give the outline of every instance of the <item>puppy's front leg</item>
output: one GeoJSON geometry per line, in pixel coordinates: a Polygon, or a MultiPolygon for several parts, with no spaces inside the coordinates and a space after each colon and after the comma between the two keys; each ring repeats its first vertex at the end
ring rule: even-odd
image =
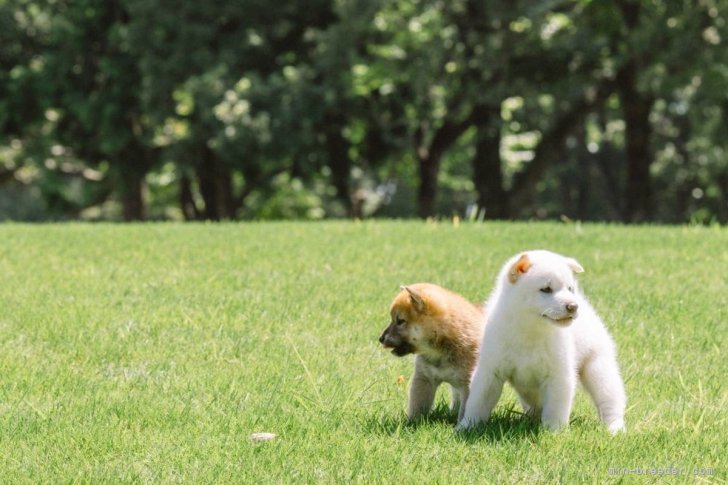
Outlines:
{"type": "Polygon", "coordinates": [[[437,384],[430,379],[415,372],[410,385],[409,394],[409,400],[407,416],[410,421],[430,411],[434,400],[437,384]]]}
{"type": "Polygon", "coordinates": [[[576,378],[573,372],[566,371],[562,370],[560,374],[554,377],[549,381],[545,383],[544,394],[544,404],[542,414],[542,423],[548,428],[554,431],[568,425],[570,413],[576,385],[576,378]]]}
{"type": "Polygon", "coordinates": [[[430,366],[419,354],[415,360],[415,370],[410,384],[409,393],[409,399],[407,416],[410,421],[430,411],[434,400],[437,388],[441,381],[433,377],[430,366]]]}
{"type": "Polygon", "coordinates": [[[465,406],[465,411],[456,428],[461,431],[482,422],[486,422],[499,399],[503,388],[504,382],[488,371],[480,372],[476,370],[471,383],[471,388],[465,406]]]}

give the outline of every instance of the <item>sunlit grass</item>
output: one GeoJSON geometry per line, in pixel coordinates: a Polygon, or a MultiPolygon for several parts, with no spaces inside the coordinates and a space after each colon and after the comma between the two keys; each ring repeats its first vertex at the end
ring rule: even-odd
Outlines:
{"type": "Polygon", "coordinates": [[[695,467],[711,467],[714,478],[725,481],[728,323],[728,231],[715,227],[635,227],[549,224],[374,222],[359,222],[194,225],[0,225],[0,271],[4,287],[0,300],[0,476],[4,482],[122,481],[251,482],[388,482],[493,483],[541,480],[603,482],[611,479],[608,468],[684,467],[689,476],[695,467]],[[401,283],[436,282],[476,300],[486,298],[501,262],[519,250],[544,247],[576,257],[586,269],[581,284],[615,337],[628,394],[627,435],[611,437],[601,428],[586,395],[579,393],[568,431],[552,435],[520,416],[514,393],[506,391],[491,421],[480,431],[457,435],[446,409],[447,391],[440,391],[435,412],[414,424],[404,422],[407,381],[412,371],[412,358],[396,359],[378,347],[377,337],[386,324],[388,304],[401,283]],[[254,432],[276,433],[272,441],[250,441],[254,432]]]}

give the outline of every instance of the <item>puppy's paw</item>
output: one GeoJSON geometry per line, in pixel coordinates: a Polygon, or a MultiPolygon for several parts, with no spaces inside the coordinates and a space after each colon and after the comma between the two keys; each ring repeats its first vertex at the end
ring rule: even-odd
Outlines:
{"type": "Polygon", "coordinates": [[[612,422],[607,425],[608,430],[611,435],[616,435],[620,433],[626,433],[626,429],[625,424],[623,419],[619,419],[612,422]]]}
{"type": "Polygon", "coordinates": [[[568,421],[565,422],[561,420],[542,420],[542,424],[544,428],[551,432],[555,432],[556,433],[562,431],[568,427],[568,421]]]}
{"type": "Polygon", "coordinates": [[[469,419],[470,418],[464,418],[459,421],[455,428],[456,432],[465,432],[472,428],[476,423],[469,419]]]}

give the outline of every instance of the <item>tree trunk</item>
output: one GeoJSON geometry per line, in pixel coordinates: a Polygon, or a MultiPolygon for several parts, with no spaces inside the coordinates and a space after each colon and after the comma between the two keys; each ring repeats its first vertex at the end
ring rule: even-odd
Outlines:
{"type": "Polygon", "coordinates": [[[514,175],[509,201],[511,210],[511,216],[518,216],[517,210],[525,208],[529,208],[532,204],[537,185],[547,170],[561,162],[564,156],[566,139],[583,123],[586,117],[591,111],[600,110],[614,89],[613,82],[609,79],[603,79],[592,94],[588,94],[574,104],[568,111],[562,112],[554,122],[549,130],[543,133],[542,138],[535,150],[534,159],[527,164],[525,168],[514,175]]]}
{"type": "Polygon", "coordinates": [[[420,217],[425,218],[434,217],[436,213],[435,206],[436,202],[437,182],[440,158],[439,156],[435,157],[429,155],[419,158],[419,172],[420,182],[418,190],[418,208],[420,217]]]}
{"type": "Polygon", "coordinates": [[[589,218],[589,203],[591,190],[589,186],[591,177],[591,156],[588,150],[588,143],[585,123],[582,123],[576,130],[576,136],[579,140],[578,145],[579,147],[576,159],[577,166],[576,169],[577,185],[576,198],[574,206],[574,214],[578,220],[585,220],[589,218]]]}
{"type": "Polygon", "coordinates": [[[631,61],[617,74],[618,91],[625,121],[625,130],[627,169],[626,202],[623,217],[624,222],[640,222],[648,220],[652,217],[650,166],[652,162],[650,147],[650,140],[651,128],[649,118],[653,103],[652,99],[639,93],[636,86],[638,67],[635,61],[631,61]]]}
{"type": "Polygon", "coordinates": [[[326,115],[326,122],[325,136],[326,144],[326,151],[328,159],[328,165],[331,171],[331,180],[336,192],[336,197],[344,206],[348,217],[353,217],[353,211],[352,200],[350,192],[350,182],[351,160],[349,154],[349,144],[342,134],[344,122],[339,115],[326,115]]]}
{"type": "MultiPolygon", "coordinates": [[[[467,116],[458,121],[448,117],[434,133],[429,143],[425,141],[427,129],[427,124],[423,123],[419,126],[414,135],[415,153],[418,161],[419,177],[418,198],[417,196],[419,216],[425,218],[434,217],[436,213],[436,199],[438,183],[438,177],[440,162],[443,155],[469,127],[473,126],[475,120],[483,116],[482,112],[485,108],[481,105],[476,105],[467,116]]],[[[453,109],[449,111],[457,111],[453,109]]]]}
{"type": "Polygon", "coordinates": [[[124,221],[139,221],[145,219],[145,203],[144,199],[145,177],[151,165],[150,161],[155,153],[136,139],[113,157],[110,164],[114,167],[115,175],[114,179],[118,181],[120,201],[122,205],[122,216],[124,221]]]}
{"type": "Polygon", "coordinates": [[[201,215],[200,211],[195,202],[190,178],[185,173],[180,180],[180,192],[179,196],[180,206],[185,220],[190,221],[199,219],[201,215]]]}
{"type": "MultiPolygon", "coordinates": [[[[625,131],[627,168],[626,199],[623,220],[627,222],[639,222],[648,220],[652,217],[650,167],[652,160],[650,150],[650,141],[651,129],[649,118],[653,102],[652,98],[638,92],[637,79],[645,63],[644,53],[636,51],[616,74],[617,90],[622,108],[625,124],[625,131]]],[[[619,0],[617,5],[621,12],[624,24],[629,34],[639,30],[642,11],[640,1],[619,0]]]]}
{"type": "Polygon", "coordinates": [[[503,185],[503,175],[500,155],[501,131],[500,106],[491,106],[483,110],[482,119],[476,120],[478,130],[475,148],[475,153],[472,161],[473,175],[473,180],[477,194],[477,204],[479,208],[485,209],[485,217],[492,219],[502,219],[508,217],[508,205],[507,194],[503,185]]]}
{"type": "Polygon", "coordinates": [[[542,180],[545,173],[552,167],[557,165],[564,159],[566,139],[583,120],[586,115],[585,107],[580,102],[575,108],[565,113],[555,121],[550,130],[543,133],[542,138],[535,150],[534,158],[520,171],[514,175],[512,187],[510,193],[510,202],[514,212],[512,215],[518,217],[519,213],[531,211],[538,182],[542,180]]]}
{"type": "Polygon", "coordinates": [[[721,197],[719,198],[718,213],[718,220],[724,224],[728,221],[728,172],[724,171],[718,175],[716,181],[721,193],[721,197]]]}
{"type": "Polygon", "coordinates": [[[120,176],[121,185],[120,192],[120,196],[122,207],[122,214],[123,220],[127,222],[144,220],[145,216],[145,206],[143,194],[144,186],[144,172],[139,170],[134,167],[122,168],[120,176]]]}
{"type": "Polygon", "coordinates": [[[233,219],[235,215],[235,201],[232,192],[232,177],[229,168],[223,164],[209,148],[205,147],[200,160],[196,168],[196,173],[198,180],[200,193],[205,205],[203,217],[208,220],[218,221],[222,219],[233,219]]]}

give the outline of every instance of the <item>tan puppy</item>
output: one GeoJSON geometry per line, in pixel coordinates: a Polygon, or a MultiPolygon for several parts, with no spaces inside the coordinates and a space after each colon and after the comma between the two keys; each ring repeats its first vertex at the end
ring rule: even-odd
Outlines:
{"type": "Polygon", "coordinates": [[[458,420],[462,418],[469,391],[470,379],[477,361],[485,320],[482,306],[476,306],[461,296],[434,284],[420,283],[402,287],[402,291],[396,296],[390,308],[391,322],[378,340],[396,356],[402,356],[412,353],[417,354],[415,361],[415,371],[410,384],[407,417],[413,419],[431,410],[438,385],[445,381],[451,386],[451,411],[458,413],[458,420]]]}

